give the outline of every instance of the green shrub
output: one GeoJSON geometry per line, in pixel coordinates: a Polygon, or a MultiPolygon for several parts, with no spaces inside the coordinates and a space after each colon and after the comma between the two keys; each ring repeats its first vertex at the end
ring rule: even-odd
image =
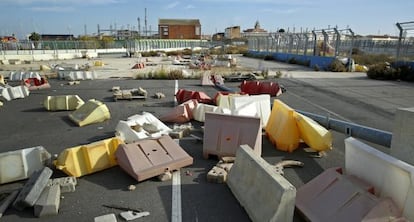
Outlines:
{"type": "Polygon", "coordinates": [[[274,60],[273,56],[269,54],[267,55],[265,55],[263,59],[267,61],[271,61],[274,60]]]}
{"type": "Polygon", "coordinates": [[[394,58],[384,54],[355,54],[351,56],[354,60],[356,64],[365,65],[367,66],[372,65],[383,63],[387,63],[386,62],[390,63],[394,61],[394,58]]]}
{"type": "Polygon", "coordinates": [[[289,64],[297,64],[297,61],[295,57],[291,57],[288,61],[289,64]]]}
{"type": "Polygon", "coordinates": [[[399,67],[400,72],[400,76],[401,80],[408,81],[414,81],[414,68],[413,70],[410,66],[404,65],[399,67]]]}
{"type": "Polygon", "coordinates": [[[171,70],[168,75],[168,79],[183,79],[183,74],[182,70],[171,70]]]}
{"type": "Polygon", "coordinates": [[[387,63],[380,63],[378,64],[377,64],[369,66],[369,70],[367,72],[367,76],[372,79],[389,80],[393,80],[400,79],[400,70],[392,67],[387,63]]]}
{"type": "Polygon", "coordinates": [[[313,68],[315,72],[316,71],[320,71],[320,69],[319,65],[315,64],[313,68]]]}

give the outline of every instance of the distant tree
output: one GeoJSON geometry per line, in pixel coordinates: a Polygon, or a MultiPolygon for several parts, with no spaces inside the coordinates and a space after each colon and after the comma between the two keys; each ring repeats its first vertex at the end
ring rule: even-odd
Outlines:
{"type": "Polygon", "coordinates": [[[282,28],[277,31],[280,33],[284,33],[286,31],[282,28]]]}
{"type": "Polygon", "coordinates": [[[29,37],[29,40],[34,41],[39,41],[41,36],[39,36],[41,35],[35,32],[32,32],[29,37]]]}

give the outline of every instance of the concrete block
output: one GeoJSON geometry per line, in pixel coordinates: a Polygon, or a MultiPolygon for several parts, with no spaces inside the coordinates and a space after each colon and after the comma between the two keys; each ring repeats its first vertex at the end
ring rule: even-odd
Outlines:
{"type": "Polygon", "coordinates": [[[9,73],[9,81],[21,81],[25,79],[34,78],[39,79],[40,81],[41,77],[40,74],[37,72],[17,72],[13,71],[9,73]]]}
{"type": "Polygon", "coordinates": [[[11,192],[5,199],[0,202],[0,219],[4,213],[10,205],[16,198],[19,192],[19,190],[14,190],[16,191],[11,192]]]}
{"type": "Polygon", "coordinates": [[[253,148],[256,155],[260,156],[262,151],[262,127],[260,118],[256,117],[240,116],[229,115],[213,113],[206,113],[205,116],[206,120],[204,125],[203,148],[203,156],[206,160],[211,155],[215,155],[219,157],[226,156],[235,156],[238,148],[239,150],[240,145],[246,144],[253,148]]]}
{"type": "Polygon", "coordinates": [[[86,103],[81,106],[76,110],[70,114],[69,113],[69,118],[79,126],[83,126],[104,121],[110,119],[110,112],[107,106],[103,103],[97,100],[93,99],[91,99],[86,103]]]}
{"type": "Polygon", "coordinates": [[[150,214],[150,213],[146,211],[144,212],[139,212],[129,211],[125,211],[127,212],[122,212],[121,211],[120,216],[123,218],[127,221],[129,221],[137,219],[142,217],[149,216],[150,214]]]}
{"type": "Polygon", "coordinates": [[[94,222],[117,222],[117,220],[115,214],[111,213],[113,214],[109,214],[100,216],[94,218],[94,222]]]}
{"type": "Polygon", "coordinates": [[[52,173],[53,173],[51,169],[47,167],[45,167],[41,170],[39,170],[33,173],[32,175],[25,184],[18,195],[16,199],[13,203],[13,207],[18,210],[23,210],[24,208],[33,206],[36,202],[40,196],[42,192],[46,186],[49,178],[51,177],[52,173]]]}
{"type": "Polygon", "coordinates": [[[10,87],[0,88],[0,96],[1,96],[8,101],[21,98],[25,98],[25,97],[29,96],[30,92],[29,93],[29,88],[25,86],[17,86],[13,87],[10,87]]]}
{"type": "Polygon", "coordinates": [[[217,183],[224,183],[227,181],[227,177],[228,173],[225,169],[215,166],[207,173],[207,180],[208,182],[217,183]]]}
{"type": "Polygon", "coordinates": [[[47,186],[50,186],[59,185],[61,193],[72,192],[74,192],[76,189],[77,181],[76,177],[63,177],[61,178],[49,179],[47,186]]]}
{"type": "Polygon", "coordinates": [[[394,200],[398,208],[402,209],[403,216],[407,218],[410,221],[414,221],[414,212],[411,207],[414,206],[414,166],[406,163],[394,157],[380,151],[351,137],[346,139],[345,140],[345,168],[347,173],[355,176],[364,180],[375,187],[375,194],[381,198],[390,197],[394,200]]]}
{"type": "Polygon", "coordinates": [[[97,78],[97,75],[95,71],[70,71],[60,70],[58,73],[58,77],[61,79],[65,79],[70,81],[81,80],[92,80],[97,78]]]}
{"type": "Polygon", "coordinates": [[[60,202],[60,193],[61,195],[60,186],[58,185],[55,185],[51,186],[46,186],[39,198],[36,202],[34,206],[34,215],[37,217],[49,216],[53,215],[57,215],[58,213],[60,202]]]}
{"type": "Polygon", "coordinates": [[[228,175],[228,179],[227,183],[234,195],[247,212],[252,221],[293,221],[293,215],[295,206],[296,188],[287,180],[282,176],[274,172],[274,166],[269,164],[259,156],[247,145],[241,145],[236,154],[236,160],[228,175]]]}
{"type": "Polygon", "coordinates": [[[391,155],[395,157],[412,165],[414,165],[414,108],[401,108],[397,109],[394,122],[394,126],[392,139],[391,144],[391,155]]]}
{"type": "Polygon", "coordinates": [[[8,152],[0,153],[0,184],[7,183],[20,180],[29,178],[34,171],[42,169],[46,165],[50,163],[51,155],[45,148],[41,146],[33,147],[8,152]]]}

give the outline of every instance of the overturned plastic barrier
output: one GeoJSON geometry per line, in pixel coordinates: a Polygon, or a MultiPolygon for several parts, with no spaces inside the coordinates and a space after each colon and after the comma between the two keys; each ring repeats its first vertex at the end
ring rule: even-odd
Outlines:
{"type": "Polygon", "coordinates": [[[200,122],[204,122],[205,120],[205,114],[208,112],[224,114],[231,114],[231,111],[228,109],[223,108],[213,105],[198,103],[196,107],[193,110],[193,116],[194,120],[196,120],[200,122]]]}
{"type": "Polygon", "coordinates": [[[282,92],[281,88],[278,83],[274,82],[268,82],[250,81],[243,81],[240,86],[240,91],[251,95],[268,94],[271,96],[278,96],[283,93],[282,92]]]}
{"type": "Polygon", "coordinates": [[[0,74],[0,85],[5,85],[5,83],[4,76],[0,74]]]}
{"type": "Polygon", "coordinates": [[[193,99],[180,104],[167,113],[159,117],[160,120],[164,122],[183,123],[190,122],[193,118],[193,111],[197,105],[198,104],[197,100],[193,99]]]}
{"type": "Polygon", "coordinates": [[[68,148],[62,151],[54,162],[56,168],[66,173],[67,175],[75,177],[80,177],[85,175],[94,173],[117,165],[117,162],[115,156],[115,152],[120,144],[124,144],[122,140],[116,137],[111,138],[84,145],[68,148]]]}
{"type": "Polygon", "coordinates": [[[238,96],[230,97],[230,109],[232,114],[235,115],[251,116],[260,118],[262,123],[262,127],[266,127],[268,121],[270,116],[271,111],[270,106],[270,95],[254,95],[252,96],[238,96]]]}
{"type": "Polygon", "coordinates": [[[22,83],[31,91],[34,90],[47,89],[52,87],[50,85],[46,78],[41,77],[40,79],[34,78],[24,79],[22,83]]]}
{"type": "Polygon", "coordinates": [[[97,78],[97,75],[95,71],[70,71],[60,70],[58,73],[58,77],[61,79],[70,80],[68,81],[81,80],[92,80],[97,78]]]}
{"type": "Polygon", "coordinates": [[[21,98],[25,98],[25,97],[29,96],[30,93],[28,88],[25,86],[17,86],[13,87],[8,86],[4,87],[0,87],[0,94],[4,99],[8,101],[21,98]]]}
{"type": "Polygon", "coordinates": [[[402,213],[402,216],[406,218],[410,221],[414,221],[414,211],[412,210],[414,205],[414,166],[413,166],[394,157],[384,153],[351,137],[345,139],[345,171],[349,174],[351,174],[366,181],[374,186],[376,195],[382,198],[391,197],[402,213]]]}
{"type": "Polygon", "coordinates": [[[300,137],[309,147],[317,151],[323,151],[332,149],[332,134],[327,129],[323,127],[318,123],[311,119],[299,113],[295,112],[294,115],[299,131],[300,137]]]}
{"type": "Polygon", "coordinates": [[[344,175],[341,168],[330,168],[325,171],[298,189],[296,197],[296,208],[305,216],[307,220],[312,221],[328,222],[333,221],[363,221],[364,216],[381,201],[373,194],[375,187],[361,179],[352,175],[344,175]]]}
{"type": "Polygon", "coordinates": [[[256,155],[261,156],[262,148],[262,127],[260,118],[252,117],[228,115],[213,113],[206,113],[205,118],[203,142],[203,156],[206,160],[210,155],[214,155],[218,157],[235,156],[237,149],[239,149],[241,145],[246,144],[251,147],[256,155]]]}
{"type": "Polygon", "coordinates": [[[138,141],[134,143],[120,145],[115,154],[117,158],[120,167],[132,177],[138,181],[142,181],[162,174],[171,171],[193,164],[193,158],[186,153],[169,135],[165,135],[155,139],[147,139],[138,141]]]}
{"type": "Polygon", "coordinates": [[[81,127],[87,125],[95,123],[102,122],[108,119],[110,119],[110,113],[108,107],[103,103],[97,100],[91,99],[69,115],[69,118],[79,126],[81,127]]]}
{"type": "Polygon", "coordinates": [[[203,92],[187,90],[183,89],[179,89],[176,93],[175,97],[176,97],[178,103],[182,103],[189,100],[194,99],[201,103],[212,104],[212,100],[208,95],[203,92]]]}
{"type": "Polygon", "coordinates": [[[211,72],[206,72],[202,74],[201,79],[201,85],[204,86],[213,86],[217,84],[224,84],[224,81],[222,76],[217,74],[211,74],[211,72]]]}
{"type": "Polygon", "coordinates": [[[298,127],[296,126],[296,122],[294,118],[294,110],[276,98],[274,101],[272,110],[269,119],[265,128],[266,135],[273,144],[275,144],[277,149],[284,151],[292,152],[298,148],[300,140],[298,127]]]}
{"type": "Polygon", "coordinates": [[[21,81],[25,79],[34,78],[39,79],[40,81],[41,77],[40,74],[37,72],[22,72],[16,71],[18,72],[13,71],[9,73],[9,81],[21,81]]]}
{"type": "Polygon", "coordinates": [[[229,173],[227,183],[234,195],[247,212],[251,220],[256,222],[267,221],[293,221],[295,205],[296,189],[291,183],[282,176],[275,172],[274,166],[272,166],[254,152],[253,149],[246,145],[241,145],[236,154],[236,160],[229,173]]]}
{"type": "Polygon", "coordinates": [[[221,91],[217,92],[213,99],[215,105],[223,108],[230,109],[230,102],[232,97],[243,96],[249,96],[248,94],[242,93],[234,93],[228,92],[221,91]]]}
{"type": "Polygon", "coordinates": [[[44,100],[43,104],[46,110],[53,111],[70,110],[68,111],[75,110],[76,110],[84,104],[84,101],[77,95],[60,95],[58,96],[47,96],[44,100]]]}
{"type": "Polygon", "coordinates": [[[137,114],[130,117],[125,121],[119,121],[115,129],[115,135],[120,138],[126,143],[132,143],[139,140],[149,138],[155,138],[159,137],[163,135],[168,135],[172,130],[153,115],[147,112],[142,112],[142,114],[137,114]]]}
{"type": "Polygon", "coordinates": [[[51,156],[49,152],[45,148],[41,146],[34,147],[28,148],[2,153],[0,153],[0,184],[21,180],[29,178],[32,174],[34,172],[41,169],[45,166],[49,164],[51,156]]]}

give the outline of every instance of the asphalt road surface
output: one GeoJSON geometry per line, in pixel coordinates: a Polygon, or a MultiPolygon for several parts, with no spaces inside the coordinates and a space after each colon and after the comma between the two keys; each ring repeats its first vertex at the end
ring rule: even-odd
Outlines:
{"type": "MultiPolygon", "coordinates": [[[[28,98],[6,102],[0,109],[0,152],[4,152],[41,145],[45,147],[52,155],[57,154],[67,148],[100,140],[114,136],[115,127],[119,120],[123,120],[132,115],[146,111],[158,116],[169,111],[174,105],[174,80],[145,80],[105,79],[83,81],[78,85],[66,85],[67,81],[51,80],[52,89],[33,91],[28,98]],[[68,95],[76,94],[86,101],[93,98],[104,102],[110,110],[111,120],[78,128],[68,117],[69,111],[49,112],[44,109],[42,102],[47,95],[68,95]],[[148,91],[150,96],[145,100],[123,100],[114,102],[110,90],[114,85],[123,88],[133,88],[142,87],[148,91]],[[157,92],[162,92],[167,96],[163,100],[150,97],[157,92]]],[[[181,211],[175,211],[177,200],[172,198],[172,181],[161,182],[156,179],[150,179],[139,183],[129,176],[118,167],[112,168],[79,178],[75,193],[63,193],[58,216],[39,218],[33,217],[33,208],[28,208],[23,211],[8,209],[0,221],[93,221],[94,217],[111,213],[115,213],[120,222],[119,210],[106,208],[102,205],[118,205],[123,207],[138,208],[148,211],[150,215],[135,221],[172,221],[172,215],[181,217],[183,221],[249,221],[248,216],[225,184],[207,183],[206,173],[216,164],[216,159],[202,159],[202,143],[189,139],[182,139],[179,145],[194,158],[194,165],[179,170],[181,191],[181,211]],[[128,186],[133,184],[137,188],[133,191],[128,191],[128,186]]],[[[328,73],[313,72],[302,67],[263,61],[262,66],[284,72],[284,77],[275,80],[286,87],[287,92],[277,98],[296,109],[323,115],[330,113],[331,117],[392,132],[395,110],[400,107],[414,107],[414,84],[394,81],[378,81],[367,79],[364,74],[328,73]]],[[[302,147],[292,153],[278,151],[263,136],[262,158],[273,164],[285,159],[292,159],[304,162],[304,168],[285,168],[285,177],[297,188],[319,174],[325,169],[336,166],[344,167],[344,140],[347,136],[342,133],[333,131],[334,143],[333,149],[321,158],[316,158],[305,152],[302,147]]],[[[179,88],[202,91],[213,97],[218,89],[210,86],[200,86],[200,80],[178,80],[179,88]]],[[[258,61],[241,58],[247,64],[257,65],[258,61]]],[[[61,177],[66,175],[55,169],[52,177],[61,177]]],[[[228,87],[236,89],[240,83],[225,83],[228,87]]],[[[15,186],[9,184],[0,186],[0,191],[15,186]]],[[[202,123],[192,122],[195,128],[200,128],[202,123]]],[[[296,214],[294,221],[303,221],[296,214]]],[[[379,149],[388,150],[379,146],[379,149]]]]}

